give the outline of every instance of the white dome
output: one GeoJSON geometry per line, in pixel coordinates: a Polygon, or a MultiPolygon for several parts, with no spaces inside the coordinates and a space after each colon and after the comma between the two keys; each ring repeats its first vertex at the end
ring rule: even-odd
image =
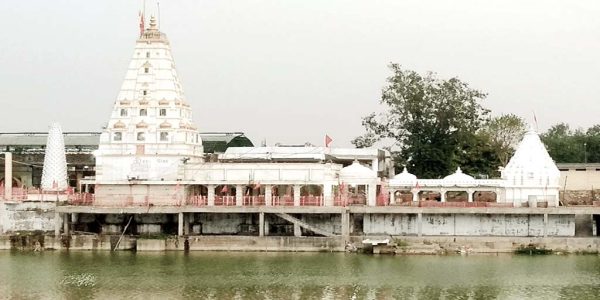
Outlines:
{"type": "Polygon", "coordinates": [[[394,176],[393,179],[397,181],[408,182],[415,182],[417,181],[417,177],[413,174],[409,173],[408,172],[405,166],[403,170],[401,173],[394,176]]]}
{"type": "Polygon", "coordinates": [[[350,166],[345,167],[340,170],[340,179],[375,179],[377,176],[376,172],[371,169],[360,164],[356,159],[350,166]]]}
{"type": "Polygon", "coordinates": [[[452,174],[447,176],[443,179],[446,183],[470,183],[475,180],[473,177],[462,172],[462,171],[459,166],[454,174],[452,174]]]}

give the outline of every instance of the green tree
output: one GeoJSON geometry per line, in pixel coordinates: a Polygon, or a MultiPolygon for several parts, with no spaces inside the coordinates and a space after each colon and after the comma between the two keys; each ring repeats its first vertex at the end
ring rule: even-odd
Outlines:
{"type": "Polygon", "coordinates": [[[553,126],[540,136],[546,146],[549,153],[556,163],[581,163],[585,162],[592,163],[600,163],[600,125],[594,125],[586,130],[580,129],[572,130],[568,124],[564,123],[560,123],[553,126]]]}
{"type": "Polygon", "coordinates": [[[482,163],[481,157],[473,157],[475,153],[485,153],[491,157],[495,154],[483,148],[490,141],[480,134],[481,127],[487,122],[489,111],[478,104],[487,96],[483,92],[473,89],[466,83],[456,78],[445,80],[440,79],[432,72],[422,75],[410,70],[404,70],[397,64],[390,64],[391,75],[387,80],[387,85],[383,88],[381,102],[388,110],[379,114],[373,113],[363,118],[363,124],[366,130],[365,134],[356,138],[351,142],[358,147],[368,147],[380,139],[391,139],[395,141],[394,152],[397,164],[406,166],[416,175],[423,178],[437,178],[450,174],[459,166],[469,173],[490,174],[498,165],[482,163]]]}
{"type": "Polygon", "coordinates": [[[495,151],[501,165],[505,166],[514,153],[516,147],[526,132],[526,123],[522,118],[512,114],[504,114],[500,116],[491,118],[484,126],[481,133],[488,136],[491,146],[495,151]]]}

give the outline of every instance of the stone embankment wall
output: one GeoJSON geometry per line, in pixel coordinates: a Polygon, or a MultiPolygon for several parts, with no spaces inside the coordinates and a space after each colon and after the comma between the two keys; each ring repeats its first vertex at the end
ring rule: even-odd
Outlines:
{"type": "MultiPolygon", "coordinates": [[[[392,242],[396,244],[393,253],[402,254],[445,254],[460,253],[464,254],[475,253],[512,253],[520,249],[532,247],[539,249],[544,249],[551,250],[555,253],[567,253],[600,254],[600,239],[592,237],[588,238],[558,237],[537,238],[529,237],[448,237],[438,236],[432,237],[398,236],[392,236],[392,242]]],[[[365,237],[352,237],[352,243],[356,248],[365,247],[361,242],[365,237]]],[[[391,236],[381,236],[380,239],[389,239],[391,236]]],[[[375,239],[371,235],[369,239],[375,239]]]]}
{"type": "MultiPolygon", "coordinates": [[[[595,254],[600,253],[600,239],[593,237],[589,238],[561,237],[536,238],[530,237],[454,237],[434,236],[426,237],[404,236],[353,236],[347,241],[340,237],[263,237],[241,236],[204,236],[172,237],[160,239],[146,239],[124,236],[118,245],[117,250],[124,251],[241,251],[338,252],[361,249],[367,247],[362,242],[365,238],[376,239],[389,239],[396,244],[395,253],[400,254],[434,254],[471,253],[511,253],[524,247],[532,247],[546,249],[561,253],[588,253],[595,254]]],[[[62,236],[57,238],[47,235],[12,236],[0,235],[0,250],[20,250],[24,251],[47,250],[113,250],[117,244],[119,236],[80,235],[76,236],[62,236]]]]}
{"type": "Polygon", "coordinates": [[[0,202],[0,233],[24,231],[54,231],[55,223],[54,203],[26,202],[20,203],[0,202]]]}
{"type": "MultiPolygon", "coordinates": [[[[446,235],[454,236],[544,236],[544,215],[508,215],[478,214],[423,214],[421,231],[422,235],[442,236],[446,235]]],[[[418,219],[416,214],[365,214],[363,222],[363,234],[370,235],[386,234],[393,235],[418,235],[418,219]]],[[[575,215],[549,215],[546,236],[575,236],[575,215]]]]}

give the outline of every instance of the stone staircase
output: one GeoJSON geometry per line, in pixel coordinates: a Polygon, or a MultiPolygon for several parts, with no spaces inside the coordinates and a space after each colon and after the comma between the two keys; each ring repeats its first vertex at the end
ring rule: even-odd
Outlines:
{"type": "Polygon", "coordinates": [[[276,213],[276,215],[283,219],[301,227],[311,231],[317,234],[322,235],[326,237],[333,237],[338,236],[332,233],[315,227],[305,222],[286,213],[276,213]]]}

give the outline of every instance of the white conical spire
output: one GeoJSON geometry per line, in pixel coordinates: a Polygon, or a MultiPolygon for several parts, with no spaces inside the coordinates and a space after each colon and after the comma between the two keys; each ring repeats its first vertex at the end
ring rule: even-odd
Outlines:
{"type": "Polygon", "coordinates": [[[47,190],[64,190],[68,187],[67,178],[67,167],[65,149],[63,134],[59,123],[53,123],[50,125],[45,152],[44,161],[41,184],[42,189],[47,190]]]}
{"type": "Polygon", "coordinates": [[[191,159],[191,161],[201,161],[203,152],[201,139],[192,118],[192,110],[186,99],[176,70],[169,42],[165,34],[158,30],[155,19],[151,18],[150,25],[136,42],[134,52],[106,128],[101,136],[96,159],[96,179],[100,181],[128,180],[132,178],[147,180],[168,180],[183,179],[179,172],[183,159],[191,159]]]}
{"type": "Polygon", "coordinates": [[[541,177],[556,180],[560,177],[560,172],[537,134],[531,127],[519,144],[514,154],[502,172],[502,177],[506,179],[517,177],[525,177],[528,179],[540,178],[541,177]]]}

